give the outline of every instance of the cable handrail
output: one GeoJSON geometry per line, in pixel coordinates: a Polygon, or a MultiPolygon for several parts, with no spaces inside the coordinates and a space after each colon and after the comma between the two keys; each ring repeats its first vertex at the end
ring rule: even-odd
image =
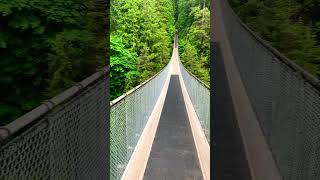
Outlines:
{"type": "Polygon", "coordinates": [[[270,51],[276,58],[277,56],[276,60],[278,60],[283,63],[296,72],[300,75],[301,75],[303,79],[304,79],[308,82],[319,91],[320,91],[320,80],[316,77],[307,71],[297,64],[292,60],[287,57],[276,49],[268,42],[260,37],[246,25],[234,11],[230,6],[231,12],[231,13],[232,13],[236,19],[240,24],[242,26],[250,33],[250,35],[262,45],[270,51]]]}
{"type": "Polygon", "coordinates": [[[123,94],[117,98],[111,101],[110,104],[111,107],[119,102],[124,99],[131,94],[135,92],[141,88],[156,77],[162,72],[165,70],[168,65],[170,65],[171,60],[170,60],[167,65],[163,67],[160,71],[148,79],[143,82],[137,86],[133,88],[127,92],[123,94]]]}
{"type": "Polygon", "coordinates": [[[60,105],[66,102],[76,95],[82,92],[88,87],[104,77],[106,76],[104,75],[109,75],[110,70],[109,66],[103,68],[99,71],[93,74],[80,82],[77,83],[68,89],[48,100],[43,101],[41,105],[37,107],[25,114],[8,124],[4,126],[0,126],[0,142],[2,143],[8,140],[9,137],[11,137],[18,132],[24,129],[31,124],[35,123],[36,121],[47,114],[53,109],[59,105],[60,105]]]}
{"type": "Polygon", "coordinates": [[[210,86],[208,85],[204,82],[198,78],[193,74],[186,68],[184,66],[182,62],[180,60],[180,62],[182,66],[186,71],[187,72],[201,84],[206,88],[209,90],[210,90],[210,86]]]}
{"type": "Polygon", "coordinates": [[[232,9],[228,1],[215,1],[216,20],[213,24],[216,28],[213,35],[220,55],[216,58],[223,58],[223,67],[227,72],[227,77],[231,91],[231,96],[238,96],[233,103],[239,114],[236,114],[239,124],[246,153],[250,168],[250,173],[254,176],[260,179],[281,179],[280,177],[287,179],[302,179],[309,180],[318,179],[319,171],[318,165],[316,160],[319,144],[317,138],[319,134],[318,128],[320,113],[320,106],[319,80],[301,67],[274,48],[266,41],[261,38],[255,33],[245,24],[241,20],[232,9]],[[261,160],[263,157],[266,163],[260,166],[257,160],[261,160]],[[252,131],[258,132],[256,137],[252,137],[252,131]],[[247,152],[254,152],[253,155],[247,152]],[[255,148],[259,146],[264,148],[255,148]]]}
{"type": "Polygon", "coordinates": [[[179,63],[181,74],[182,80],[184,83],[194,109],[201,125],[201,127],[205,135],[206,139],[206,140],[209,144],[210,140],[210,91],[210,87],[208,86],[202,81],[184,67],[184,66],[179,59],[179,63]]]}
{"type": "MultiPolygon", "coordinates": [[[[135,92],[141,88],[156,77],[168,67],[166,66],[169,66],[171,62],[172,57],[171,57],[169,62],[157,73],[151,77],[135,87],[129,90],[128,92],[124,93],[120,96],[110,102],[110,106],[112,107],[113,106],[127,97],[131,94],[135,92]]],[[[171,55],[176,44],[176,40],[177,36],[175,36],[176,38],[174,39],[173,48],[171,51],[171,55]]]]}

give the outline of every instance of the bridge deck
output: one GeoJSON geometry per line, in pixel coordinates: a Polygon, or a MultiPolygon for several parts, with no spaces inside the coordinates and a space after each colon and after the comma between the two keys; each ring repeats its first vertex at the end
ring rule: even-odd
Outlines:
{"type": "Polygon", "coordinates": [[[198,159],[197,154],[187,113],[183,97],[178,75],[171,75],[169,86],[164,105],[155,137],[150,154],[144,176],[144,180],[153,180],[162,179],[160,180],[171,179],[199,180],[203,179],[198,159]]]}

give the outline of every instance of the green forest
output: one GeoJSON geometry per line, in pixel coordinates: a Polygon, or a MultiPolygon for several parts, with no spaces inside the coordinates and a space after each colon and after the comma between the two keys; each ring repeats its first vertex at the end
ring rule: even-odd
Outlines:
{"type": "Polygon", "coordinates": [[[110,89],[111,93],[111,99],[114,99],[151,77],[162,69],[170,61],[172,50],[172,45],[176,29],[179,29],[179,47],[181,59],[186,68],[209,85],[209,64],[210,24],[209,1],[197,0],[111,0],[111,22],[110,49],[111,85],[110,89]]]}
{"type": "Polygon", "coordinates": [[[209,83],[209,1],[198,0],[112,0],[111,5],[110,32],[108,30],[109,23],[108,2],[101,0],[13,0],[9,1],[0,1],[0,50],[1,58],[0,65],[1,69],[0,74],[1,95],[0,102],[0,125],[4,125],[36,107],[43,101],[58,94],[87,77],[109,63],[108,54],[112,57],[110,62],[111,70],[111,99],[115,98],[149,78],[161,70],[170,60],[175,29],[179,29],[180,41],[179,45],[181,58],[187,68],[205,82],[209,83]],[[110,49],[108,51],[109,39],[108,33],[110,33],[110,49]],[[201,42],[196,41],[201,38],[201,42]]]}
{"type": "Polygon", "coordinates": [[[312,74],[319,78],[320,76],[320,0],[230,0],[231,3],[235,11],[239,16],[251,29],[277,49],[312,74]]]}
{"type": "Polygon", "coordinates": [[[177,0],[177,14],[176,26],[179,31],[179,48],[180,58],[185,67],[193,74],[201,80],[206,84],[209,85],[210,79],[210,74],[209,76],[210,68],[210,7],[209,0],[202,1],[188,0],[177,0]]]}
{"type": "Polygon", "coordinates": [[[106,65],[106,55],[107,41],[106,37],[108,22],[107,4],[103,1],[93,0],[52,0],[48,1],[42,0],[2,0],[0,3],[0,52],[1,56],[0,67],[1,67],[0,76],[1,95],[0,102],[0,125],[4,125],[39,105],[43,100],[48,99],[70,87],[75,83],[82,80],[102,67],[106,65]]]}
{"type": "MultiPolygon", "coordinates": [[[[106,56],[110,55],[111,99],[114,99],[146,80],[161,70],[170,60],[174,36],[177,28],[179,36],[179,51],[182,62],[187,69],[205,83],[209,85],[210,23],[210,0],[111,0],[110,33],[110,50],[107,50],[109,42],[108,35],[109,18],[107,2],[102,0],[11,0],[9,1],[0,1],[0,49],[1,59],[0,84],[1,88],[0,107],[0,125],[4,125],[39,105],[44,100],[52,97],[87,77],[109,63],[106,56]]],[[[246,24],[260,36],[299,65],[316,76],[320,78],[320,0],[229,0],[235,11],[246,24]]]]}

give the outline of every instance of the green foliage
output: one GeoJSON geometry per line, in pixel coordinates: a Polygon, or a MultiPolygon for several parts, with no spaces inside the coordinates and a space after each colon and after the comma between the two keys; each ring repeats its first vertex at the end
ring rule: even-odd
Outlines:
{"type": "MultiPolygon", "coordinates": [[[[210,79],[209,70],[210,72],[210,12],[208,8],[201,9],[199,5],[194,7],[184,7],[190,9],[190,14],[184,18],[185,13],[179,14],[180,20],[189,18],[193,20],[190,26],[185,27],[185,25],[181,26],[182,30],[182,33],[180,33],[179,47],[179,51],[181,54],[181,60],[185,67],[192,73],[205,83],[209,85],[210,79]]],[[[183,1],[186,3],[188,1],[183,1]]],[[[182,10],[184,12],[187,10],[182,10]]],[[[192,3],[193,1],[188,2],[192,3]]]]}
{"type": "Polygon", "coordinates": [[[273,45],[277,49],[308,71],[317,76],[320,77],[320,35],[319,27],[320,21],[320,2],[317,0],[272,0],[268,1],[264,0],[249,0],[245,1],[233,0],[231,2],[235,10],[243,21],[252,29],[258,33],[262,37],[273,45]]]}
{"type": "Polygon", "coordinates": [[[136,85],[137,85],[137,78],[138,74],[137,69],[137,65],[136,61],[137,61],[136,55],[130,52],[126,49],[124,44],[123,43],[121,38],[113,35],[110,38],[110,54],[111,58],[110,65],[111,69],[110,78],[112,79],[110,85],[110,89],[111,99],[114,99],[119,96],[123,94],[123,92],[136,85]]]}
{"type": "MultiPolygon", "coordinates": [[[[126,89],[130,89],[144,81],[159,71],[169,62],[171,54],[172,42],[174,31],[174,14],[172,0],[113,0],[111,3],[111,32],[114,36],[121,37],[124,48],[128,50],[129,52],[137,55],[136,62],[137,73],[135,71],[126,77],[126,83],[121,87],[115,91],[124,93],[126,89]]],[[[118,81],[118,77],[111,78],[111,83],[114,81],[118,81]]],[[[116,60],[111,55],[111,61],[116,60]]]]}
{"type": "Polygon", "coordinates": [[[187,33],[189,28],[195,20],[194,13],[193,15],[192,9],[196,7],[200,7],[203,8],[205,4],[205,7],[209,7],[209,4],[210,0],[174,0],[176,8],[177,6],[176,25],[177,29],[179,29],[179,35],[181,36],[185,36],[187,33]]]}
{"type": "Polygon", "coordinates": [[[51,97],[71,86],[75,81],[79,81],[86,77],[105,64],[106,54],[105,56],[106,44],[105,34],[106,28],[106,14],[105,9],[98,5],[96,0],[52,0],[48,1],[40,0],[12,0],[8,1],[2,0],[0,3],[0,50],[1,58],[0,65],[1,69],[0,74],[1,93],[0,104],[0,124],[4,124],[9,122],[38,105],[43,100],[51,97]]]}
{"type": "Polygon", "coordinates": [[[182,61],[191,72],[207,83],[209,82],[209,59],[210,41],[209,37],[210,25],[210,17],[208,8],[200,9],[197,5],[203,6],[203,1],[208,5],[209,0],[116,0],[111,1],[111,31],[112,37],[111,44],[111,70],[113,74],[111,78],[111,94],[113,99],[146,80],[161,70],[170,61],[173,38],[177,26],[184,33],[180,34],[180,52],[182,55],[182,61]]]}

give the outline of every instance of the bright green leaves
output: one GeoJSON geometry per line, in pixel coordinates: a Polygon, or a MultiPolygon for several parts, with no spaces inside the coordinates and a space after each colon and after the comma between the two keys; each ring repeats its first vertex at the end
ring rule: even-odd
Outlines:
{"type": "MultiPolygon", "coordinates": [[[[110,3],[112,4],[111,13],[111,30],[114,37],[121,37],[122,47],[121,45],[122,51],[127,50],[132,54],[136,54],[135,61],[135,70],[125,71],[127,75],[118,76],[126,79],[122,86],[119,85],[115,91],[124,93],[125,91],[130,89],[139,84],[161,70],[170,60],[172,44],[171,42],[174,35],[174,16],[172,0],[114,0],[110,3]]],[[[129,61],[126,53],[121,53],[117,55],[111,55],[111,60],[112,68],[118,69],[116,68],[124,69],[123,65],[129,61]],[[116,61],[123,61],[125,62],[115,64],[116,61]]],[[[118,82],[119,77],[113,76],[111,79],[111,85],[113,81],[118,82]]],[[[112,96],[113,98],[117,96],[112,96]]]]}
{"type": "Polygon", "coordinates": [[[210,79],[209,73],[210,69],[210,12],[208,8],[201,9],[198,5],[194,5],[194,7],[185,6],[188,4],[198,4],[194,1],[191,0],[187,1],[180,2],[181,7],[186,9],[179,9],[182,14],[178,14],[178,22],[180,25],[181,30],[179,29],[180,38],[179,45],[179,50],[181,54],[181,58],[182,62],[187,69],[197,77],[204,82],[209,85],[210,79]],[[189,12],[189,15],[184,13],[189,12]]]}
{"type": "Polygon", "coordinates": [[[210,53],[210,12],[207,8],[201,9],[198,7],[196,7],[192,9],[192,13],[195,20],[190,27],[186,38],[197,48],[199,55],[204,56],[208,56],[210,53]]]}
{"type": "Polygon", "coordinates": [[[137,80],[136,79],[138,75],[137,68],[136,60],[136,55],[132,53],[129,52],[129,50],[125,49],[125,45],[123,43],[121,38],[113,35],[110,38],[110,54],[111,58],[110,65],[111,71],[110,75],[111,81],[111,85],[110,89],[111,99],[115,99],[117,97],[121,95],[129,88],[135,85],[137,80]]]}
{"type": "Polygon", "coordinates": [[[201,7],[202,10],[204,4],[205,2],[205,7],[209,7],[209,0],[172,0],[176,3],[175,6],[178,11],[176,15],[177,19],[176,20],[176,25],[178,30],[179,28],[179,35],[183,37],[185,36],[189,28],[195,20],[195,17],[193,13],[192,14],[192,9],[196,7],[201,7]]]}

